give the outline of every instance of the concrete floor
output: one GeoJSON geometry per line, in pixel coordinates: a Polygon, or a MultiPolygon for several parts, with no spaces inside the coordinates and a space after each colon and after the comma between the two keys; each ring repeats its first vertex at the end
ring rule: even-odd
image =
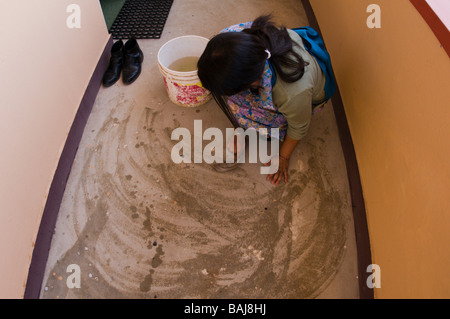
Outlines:
{"type": "Polygon", "coordinates": [[[171,130],[183,126],[193,131],[193,119],[203,119],[203,129],[210,127],[226,128],[231,126],[214,101],[195,108],[177,106],[169,101],[157,63],[157,51],[168,39],[187,34],[194,34],[209,38],[223,28],[236,23],[250,21],[260,14],[273,12],[276,21],[290,27],[308,25],[306,16],[299,0],[206,1],[187,0],[174,2],[161,38],[157,40],[137,40],[144,53],[143,72],[135,83],[125,87],[120,81],[110,88],[101,88],[85,130],[68,182],[55,230],[40,298],[358,298],[356,251],[351,205],[345,165],[331,103],[325,109],[314,116],[307,137],[300,142],[291,159],[288,184],[270,185],[259,172],[260,164],[243,163],[234,171],[219,174],[208,164],[173,164],[170,155],[171,147],[178,142],[170,140],[171,130]],[[79,265],[81,273],[81,288],[68,288],[66,281],[69,275],[66,268],[72,264],[79,265]]]}

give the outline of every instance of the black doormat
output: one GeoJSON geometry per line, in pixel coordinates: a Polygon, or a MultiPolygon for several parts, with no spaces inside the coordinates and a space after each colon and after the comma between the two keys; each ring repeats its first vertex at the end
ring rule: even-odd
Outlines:
{"type": "Polygon", "coordinates": [[[173,0],[126,0],[126,1],[112,25],[109,31],[114,39],[128,39],[132,37],[139,39],[160,39],[166,20],[172,6],[173,0]]]}

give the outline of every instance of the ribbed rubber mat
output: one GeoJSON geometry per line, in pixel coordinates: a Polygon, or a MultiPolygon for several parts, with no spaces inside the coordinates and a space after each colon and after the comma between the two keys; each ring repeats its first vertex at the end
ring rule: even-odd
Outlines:
{"type": "Polygon", "coordinates": [[[117,17],[113,23],[109,31],[114,39],[128,39],[132,37],[139,39],[160,39],[166,20],[172,6],[173,0],[126,0],[117,17]]]}

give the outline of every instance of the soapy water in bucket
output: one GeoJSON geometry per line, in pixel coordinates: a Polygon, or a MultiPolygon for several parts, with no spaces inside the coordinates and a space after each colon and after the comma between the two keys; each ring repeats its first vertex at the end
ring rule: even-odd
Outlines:
{"type": "Polygon", "coordinates": [[[171,70],[179,72],[189,72],[197,70],[197,65],[199,58],[200,57],[193,56],[189,56],[187,57],[183,57],[173,62],[168,68],[171,70]]]}
{"type": "Polygon", "coordinates": [[[159,69],[163,77],[167,92],[170,99],[175,104],[187,107],[193,107],[201,105],[211,100],[212,96],[210,92],[202,85],[197,72],[197,64],[199,59],[206,47],[209,40],[206,38],[194,35],[188,35],[175,38],[165,43],[158,51],[158,63],[159,69]]]}

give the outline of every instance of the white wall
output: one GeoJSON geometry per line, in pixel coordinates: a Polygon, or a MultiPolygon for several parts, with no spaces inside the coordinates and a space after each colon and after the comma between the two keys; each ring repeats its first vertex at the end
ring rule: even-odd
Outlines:
{"type": "Polygon", "coordinates": [[[109,38],[99,2],[91,0],[0,0],[0,7],[0,129],[0,298],[22,298],[26,282],[34,244],[51,182],[71,125],[94,69],[109,38]],[[68,29],[66,22],[71,13],[66,12],[67,5],[77,3],[80,7],[81,29],[68,29]]]}

